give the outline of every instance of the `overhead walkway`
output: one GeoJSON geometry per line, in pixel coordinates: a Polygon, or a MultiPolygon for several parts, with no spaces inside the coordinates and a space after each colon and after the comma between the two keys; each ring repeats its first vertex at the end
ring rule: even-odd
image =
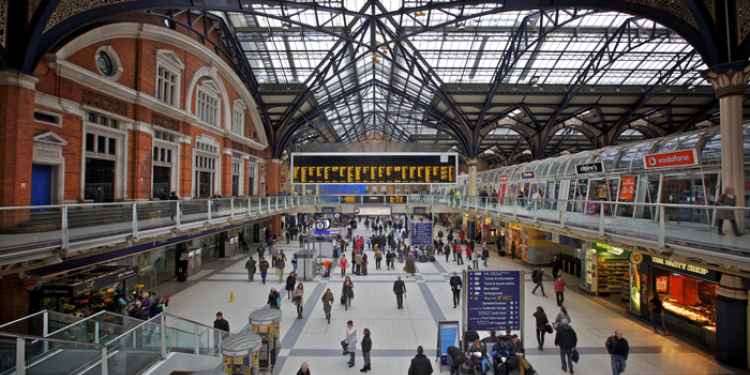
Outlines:
{"type": "Polygon", "coordinates": [[[83,319],[45,310],[0,326],[0,375],[21,374],[43,375],[47,374],[104,375],[135,375],[166,362],[171,353],[187,353],[201,357],[208,367],[214,366],[220,354],[217,349],[221,347],[222,334],[214,328],[167,313],[161,314],[146,321],[104,311],[83,319]],[[74,321],[53,331],[51,327],[59,326],[63,321],[74,321]]]}
{"type": "Polygon", "coordinates": [[[493,216],[505,221],[518,222],[545,230],[596,240],[601,240],[669,252],[715,264],[750,269],[750,236],[718,235],[715,225],[717,212],[721,210],[741,211],[746,217],[750,212],[747,208],[694,205],[566,200],[512,200],[511,204],[499,205],[492,199],[457,199],[443,195],[418,195],[370,196],[291,196],[178,201],[136,202],[105,204],[84,204],[56,206],[10,207],[0,208],[3,226],[0,232],[0,266],[36,259],[41,260],[76,254],[86,254],[94,249],[119,245],[132,247],[134,252],[147,249],[141,245],[158,246],[189,239],[190,234],[222,231],[237,225],[279,214],[305,212],[356,212],[360,207],[389,206],[393,212],[412,213],[415,207],[425,208],[427,212],[459,212],[493,216]]]}

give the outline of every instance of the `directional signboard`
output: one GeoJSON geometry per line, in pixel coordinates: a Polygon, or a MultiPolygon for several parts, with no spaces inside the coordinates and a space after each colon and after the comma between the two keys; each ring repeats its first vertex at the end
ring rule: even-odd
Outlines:
{"type": "Polygon", "coordinates": [[[466,298],[465,309],[467,330],[485,331],[522,330],[523,301],[522,299],[523,277],[521,271],[489,270],[491,271],[466,271],[466,298]]]}
{"type": "Polygon", "coordinates": [[[433,239],[433,225],[431,220],[426,222],[416,222],[411,225],[410,240],[410,244],[414,246],[429,246],[433,244],[432,237],[433,239]]]}

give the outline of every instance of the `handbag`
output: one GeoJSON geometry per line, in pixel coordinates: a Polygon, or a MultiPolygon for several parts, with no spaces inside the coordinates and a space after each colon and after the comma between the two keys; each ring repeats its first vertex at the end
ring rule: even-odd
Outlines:
{"type": "Polygon", "coordinates": [[[546,324],[544,330],[545,328],[546,333],[550,333],[549,334],[553,333],[553,327],[548,323],[546,324]]]}
{"type": "Polygon", "coordinates": [[[580,356],[579,352],[575,349],[573,349],[571,353],[571,360],[575,363],[579,362],[580,356]]]}

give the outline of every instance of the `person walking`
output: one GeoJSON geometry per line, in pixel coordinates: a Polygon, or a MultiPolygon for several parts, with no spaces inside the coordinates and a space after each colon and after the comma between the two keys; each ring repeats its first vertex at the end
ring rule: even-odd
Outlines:
{"type": "Polygon", "coordinates": [[[418,346],[417,350],[417,354],[411,361],[410,366],[408,371],[408,375],[430,375],[434,372],[430,361],[424,354],[422,346],[418,346]]]}
{"type": "Polygon", "coordinates": [[[545,335],[548,331],[548,327],[551,329],[548,318],[544,310],[541,306],[538,306],[535,313],[533,315],[536,321],[536,336],[538,344],[538,350],[543,351],[545,335]]]}
{"type": "Polygon", "coordinates": [[[554,288],[556,296],[557,305],[562,306],[564,302],[564,293],[566,285],[566,284],[562,276],[558,276],[556,280],[555,278],[554,284],[554,288]]]}
{"type": "Polygon", "coordinates": [[[376,266],[376,270],[380,270],[381,268],[381,263],[383,256],[383,254],[379,247],[376,247],[374,254],[375,258],[376,266]]]}
{"type": "Polygon", "coordinates": [[[488,259],[490,255],[488,246],[486,244],[482,246],[482,250],[481,252],[484,265],[484,267],[488,267],[488,259]]]}
{"type": "Polygon", "coordinates": [[[330,288],[327,288],[321,299],[323,303],[323,307],[326,319],[328,324],[330,325],[331,319],[331,313],[332,305],[334,300],[334,296],[330,288]]]}
{"type": "Polygon", "coordinates": [[[532,272],[532,281],[534,282],[535,286],[532,291],[532,294],[535,294],[538,288],[539,289],[540,288],[543,296],[546,297],[546,296],[543,285],[543,271],[541,267],[536,269],[532,272]]]}
{"type": "Polygon", "coordinates": [[[444,253],[446,265],[449,261],[451,252],[451,247],[449,243],[446,243],[444,246],[444,253]]]}
{"type": "Polygon", "coordinates": [[[357,335],[357,330],[355,329],[353,321],[349,320],[346,325],[345,338],[341,343],[343,348],[343,355],[350,355],[348,365],[349,369],[350,368],[355,366],[355,358],[356,346],[358,342],[357,335]]]}
{"type": "Polygon", "coordinates": [[[557,315],[555,319],[554,325],[555,329],[563,325],[569,325],[572,321],[572,320],[567,310],[564,306],[560,306],[560,311],[557,315]]]}
{"type": "Polygon", "coordinates": [[[224,338],[230,335],[230,328],[229,323],[224,317],[222,312],[217,312],[215,316],[216,318],[212,326],[217,330],[214,333],[215,350],[218,352],[221,349],[219,344],[220,338],[224,338]]]}
{"type": "Polygon", "coordinates": [[[659,333],[659,329],[661,329],[663,334],[667,335],[666,328],[663,321],[663,315],[662,317],[663,309],[662,303],[658,295],[658,294],[653,297],[649,303],[650,316],[652,325],[655,333],[659,333]]]}
{"type": "Polygon", "coordinates": [[[395,269],[394,261],[396,256],[392,249],[389,249],[387,253],[386,254],[386,262],[387,270],[390,270],[395,269]]]}
{"type": "Polygon", "coordinates": [[[283,250],[281,250],[277,258],[276,265],[279,271],[279,282],[281,282],[284,280],[283,275],[286,264],[287,259],[285,254],[283,250]]]}
{"type": "Polygon", "coordinates": [[[397,302],[397,309],[403,309],[403,300],[404,296],[406,293],[406,287],[404,282],[401,278],[400,276],[399,276],[393,285],[393,292],[395,293],[397,302]]]}
{"type": "Polygon", "coordinates": [[[351,301],[354,296],[353,287],[353,283],[350,277],[348,275],[344,281],[342,287],[342,302],[345,306],[346,311],[351,305],[351,301]]]}
{"type": "Polygon", "coordinates": [[[261,257],[260,260],[259,265],[260,273],[262,280],[262,284],[266,285],[266,281],[269,267],[270,267],[269,263],[265,258],[261,257]]]}
{"type": "Polygon", "coordinates": [[[300,368],[296,374],[297,375],[311,375],[311,374],[308,362],[303,362],[300,367],[300,368]]]}
{"type": "Polygon", "coordinates": [[[449,281],[449,283],[451,288],[453,300],[453,305],[456,309],[460,301],[460,294],[462,286],[462,280],[460,276],[459,277],[455,271],[449,281]]]}
{"type": "Polygon", "coordinates": [[[251,283],[252,282],[254,278],[254,274],[256,273],[256,263],[255,259],[251,256],[250,256],[245,265],[245,269],[247,270],[248,274],[248,279],[251,283]]]}
{"type": "Polygon", "coordinates": [[[475,270],[479,269],[480,252],[478,251],[473,250],[471,253],[472,264],[472,268],[475,270]]]}
{"type": "Polygon", "coordinates": [[[280,294],[275,288],[271,288],[267,300],[267,304],[268,304],[270,308],[279,309],[280,309],[281,302],[281,298],[280,294]]]}
{"type": "Polygon", "coordinates": [[[558,326],[555,340],[555,344],[560,347],[560,355],[563,372],[569,371],[571,375],[574,373],[573,364],[573,353],[577,344],[577,334],[569,324],[568,324],[558,326]]]}
{"type": "MultiPolygon", "coordinates": [[[[730,221],[735,236],[739,236],[739,233],[735,215],[735,209],[717,209],[716,219],[716,223],[719,235],[723,235],[723,225],[725,221],[730,221]]],[[[727,187],[717,202],[717,206],[725,206],[732,207],[736,206],[736,198],[734,190],[732,187],[727,187]]]]}
{"type": "Polygon", "coordinates": [[[304,288],[302,283],[299,283],[293,293],[293,302],[296,306],[297,310],[297,319],[303,319],[303,306],[304,288]]]}
{"type": "Polygon", "coordinates": [[[370,353],[372,349],[372,343],[370,330],[366,327],[363,331],[363,338],[361,342],[361,347],[364,365],[360,372],[367,372],[371,370],[371,358],[370,353]]]}
{"type": "Polygon", "coordinates": [[[559,275],[560,271],[562,267],[562,262],[559,256],[557,255],[556,254],[553,258],[552,263],[552,273],[553,279],[557,279],[559,275]]]}
{"type": "Polygon", "coordinates": [[[607,350],[611,357],[611,361],[612,375],[618,375],[624,373],[629,352],[629,345],[627,340],[623,337],[621,331],[615,330],[614,334],[607,339],[605,343],[605,347],[607,350]]]}
{"type": "Polygon", "coordinates": [[[296,282],[296,276],[294,272],[293,272],[291,273],[290,273],[286,280],[285,289],[287,292],[287,296],[288,300],[292,300],[293,294],[295,290],[296,282]]]}
{"type": "Polygon", "coordinates": [[[345,254],[342,253],[342,255],[339,261],[339,266],[341,270],[341,276],[344,277],[346,276],[346,270],[348,263],[348,261],[345,254]]]}

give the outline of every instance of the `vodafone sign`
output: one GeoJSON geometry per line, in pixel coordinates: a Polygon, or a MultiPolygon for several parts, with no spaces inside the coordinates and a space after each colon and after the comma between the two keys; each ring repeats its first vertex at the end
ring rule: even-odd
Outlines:
{"type": "Polygon", "coordinates": [[[691,149],[689,150],[684,150],[672,152],[652,154],[646,154],[644,157],[644,169],[652,169],[672,167],[685,167],[697,165],[697,154],[695,149],[691,149]]]}

